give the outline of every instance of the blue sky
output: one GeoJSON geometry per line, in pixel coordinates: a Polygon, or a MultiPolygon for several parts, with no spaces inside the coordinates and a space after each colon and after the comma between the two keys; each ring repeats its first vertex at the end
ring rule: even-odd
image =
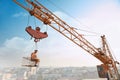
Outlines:
{"type": "MultiPolygon", "coordinates": [[[[41,66],[90,66],[94,66],[101,63],[99,61],[88,53],[86,52],[66,38],[48,26],[43,25],[42,22],[29,15],[28,12],[16,4],[11,0],[6,1],[4,0],[0,0],[0,20],[0,63],[4,66],[19,66],[21,65],[22,57],[26,56],[30,56],[30,53],[35,49],[35,45],[34,44],[33,39],[31,40],[29,35],[25,32],[25,28],[27,27],[28,21],[28,16],[29,18],[29,25],[33,26],[34,29],[35,27],[35,23],[36,21],[36,25],[41,27],[44,32],[47,27],[47,31],[49,36],[45,39],[41,40],[38,44],[39,53],[41,54],[37,55],[40,57],[41,61],[41,66]]],[[[118,34],[120,34],[120,30],[119,32],[120,26],[119,22],[120,20],[120,1],[118,0],[53,0],[37,0],[51,11],[62,19],[70,25],[74,26],[79,29],[87,30],[92,32],[101,33],[96,36],[92,37],[93,36],[84,37],[88,40],[94,45],[97,47],[101,46],[100,45],[100,40],[99,38],[100,34],[105,34],[109,43],[110,43],[112,49],[116,57],[120,62],[119,56],[120,58],[120,48],[119,44],[120,38],[118,34]]],[[[85,34],[89,35],[90,33],[79,31],[81,34],[85,34]]]]}

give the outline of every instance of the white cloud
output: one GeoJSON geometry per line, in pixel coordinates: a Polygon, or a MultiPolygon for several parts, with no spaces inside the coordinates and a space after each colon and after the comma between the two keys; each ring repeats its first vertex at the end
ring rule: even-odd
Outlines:
{"type": "MultiPolygon", "coordinates": [[[[73,19],[69,18],[70,17],[61,12],[58,12],[58,17],[59,15],[62,19],[63,18],[64,21],[71,25],[71,24],[76,27],[85,30],[89,28],[90,31],[91,29],[91,32],[95,32],[99,34],[97,35],[101,36],[100,35],[99,33],[104,34],[105,34],[107,39],[109,43],[108,44],[112,47],[110,48],[114,51],[112,52],[118,52],[114,54],[115,53],[111,53],[116,56],[117,59],[119,59],[120,55],[119,57],[120,48],[119,48],[120,46],[119,45],[120,37],[117,35],[120,34],[120,30],[119,32],[120,26],[119,22],[120,20],[120,7],[117,2],[116,0],[113,0],[109,1],[105,1],[105,3],[102,3],[91,8],[91,10],[89,10],[85,16],[81,18],[79,18],[80,22],[84,23],[86,26],[81,25],[80,27],[78,23],[77,26],[75,23],[78,21],[74,22],[76,21],[71,21],[73,19]],[[70,24],[69,21],[70,21],[72,22],[70,24]]],[[[93,38],[91,37],[91,40],[90,42],[94,44],[92,45],[96,44],[96,41],[94,40],[92,40],[93,38]]],[[[87,54],[86,57],[88,57],[87,54]]],[[[92,60],[92,59],[93,58],[89,59],[92,60]]],[[[89,41],[87,38],[86,39],[89,41]]],[[[120,60],[118,60],[119,61],[120,63],[120,60]]],[[[100,46],[100,43],[99,44],[100,46]]]]}
{"type": "Polygon", "coordinates": [[[2,66],[20,66],[21,64],[22,57],[23,57],[29,54],[31,50],[32,51],[33,50],[31,45],[29,45],[33,43],[30,41],[28,41],[22,38],[16,37],[11,38],[13,39],[9,39],[5,41],[6,42],[2,44],[4,45],[0,47],[0,56],[1,54],[0,58],[0,62],[2,66]]]}
{"type": "Polygon", "coordinates": [[[66,13],[59,11],[55,11],[54,14],[58,16],[60,19],[68,24],[70,24],[68,25],[72,27],[76,27],[80,24],[71,16],[66,14],[66,13]]]}
{"type": "MultiPolygon", "coordinates": [[[[120,26],[119,22],[120,20],[120,7],[116,2],[116,0],[111,0],[96,6],[97,7],[92,8],[90,12],[87,12],[87,15],[81,19],[80,18],[80,22],[82,22],[86,25],[90,27],[88,28],[91,28],[91,31],[97,32],[103,34],[105,34],[110,46],[111,46],[111,47],[113,51],[114,52],[120,52],[120,47],[119,49],[120,45],[119,46],[120,37],[117,35],[120,34],[120,30],[119,32],[120,26]],[[116,50],[117,48],[117,51],[116,50]]],[[[118,60],[120,56],[119,55],[118,57],[119,53],[115,53],[115,55],[117,58],[118,60]]]]}
{"type": "MultiPolygon", "coordinates": [[[[40,65],[43,66],[95,66],[95,65],[100,63],[99,61],[88,53],[86,52],[76,45],[69,40],[58,34],[57,33],[55,30],[49,32],[52,32],[50,33],[48,38],[39,42],[38,46],[39,52],[40,53],[39,56],[41,60],[41,61],[40,65]]],[[[119,59],[119,54],[118,54],[120,51],[118,42],[120,41],[118,34],[120,34],[119,29],[120,13],[120,9],[118,5],[115,4],[117,3],[111,2],[108,3],[105,3],[95,7],[91,9],[91,11],[85,16],[87,17],[80,18],[80,22],[82,22],[86,25],[91,27],[88,28],[92,28],[93,32],[97,32],[99,33],[106,34],[108,40],[114,51],[115,52],[119,52],[116,54],[119,59]]],[[[6,40],[4,44],[4,46],[0,47],[0,60],[1,64],[6,65],[7,62],[7,65],[13,65],[13,64],[17,65],[21,63],[21,59],[23,56],[27,56],[33,51],[35,47],[33,41],[29,40],[26,40],[22,38],[16,37],[14,37],[14,38],[6,40]]],[[[54,13],[61,18],[66,22],[67,20],[68,24],[78,26],[78,28],[83,29],[86,27],[79,26],[75,24],[77,22],[75,21],[71,21],[72,19],[64,13],[58,11],[54,13]]],[[[24,13],[20,13],[20,15],[17,14],[16,18],[17,17],[24,13]]],[[[93,41],[95,42],[94,39],[93,41]]]]}
{"type": "Polygon", "coordinates": [[[23,12],[18,12],[20,13],[16,13],[12,16],[15,17],[23,17],[29,15],[27,13],[23,12]]]}
{"type": "MultiPolygon", "coordinates": [[[[54,13],[70,25],[72,25],[78,28],[85,30],[88,28],[92,31],[91,32],[101,33],[101,34],[105,34],[107,39],[110,44],[111,48],[112,48],[113,52],[120,52],[120,51],[116,50],[116,48],[120,50],[118,42],[120,41],[120,38],[116,35],[120,34],[119,30],[120,24],[119,25],[120,17],[120,6],[118,6],[113,0],[109,2],[108,1],[91,9],[91,11],[89,10],[88,14],[84,17],[83,18],[79,18],[81,22],[88,26],[87,27],[82,25],[80,27],[78,22],[77,25],[75,20],[74,20],[64,13],[59,11],[55,12],[54,13]]],[[[89,54],[84,52],[81,49],[79,53],[79,49],[75,49],[71,48],[76,44],[71,44],[71,43],[67,38],[66,43],[63,43],[63,42],[58,45],[59,47],[59,51],[61,52],[56,52],[57,56],[59,54],[61,55],[54,57],[49,56],[53,62],[54,65],[60,65],[56,63],[60,63],[61,61],[65,64],[63,65],[69,65],[69,64],[73,66],[73,65],[80,66],[84,65],[87,66],[87,65],[92,66],[100,63],[99,61],[94,58],[89,54]],[[67,47],[65,50],[60,48],[61,47],[63,47],[63,48],[67,47]],[[65,46],[62,44],[66,44],[67,45],[65,47],[62,46],[65,46]],[[67,44],[68,45],[70,45],[68,48],[67,44]],[[70,57],[70,56],[74,56],[75,57],[70,57]],[[78,62],[77,62],[78,60],[80,61],[78,62]],[[82,62],[83,60],[84,62],[84,63],[82,62]],[[80,60],[78,59],[80,58],[80,60]],[[69,61],[70,59],[70,63],[69,61]],[[90,61],[92,62],[89,62],[90,61]],[[57,64],[54,64],[55,63],[57,64]]],[[[100,39],[100,34],[99,34],[99,39],[98,36],[97,37],[98,39],[93,40],[94,38],[95,37],[91,37],[90,40],[86,38],[89,41],[94,45],[98,47],[99,47],[101,43],[97,40],[100,39]]],[[[117,58],[117,59],[119,58],[118,53],[113,53],[117,58]]],[[[56,39],[54,43],[59,43],[59,41],[63,41],[65,40],[61,40],[57,41],[58,39],[56,39]]],[[[54,48],[55,46],[57,50],[57,48],[55,45],[54,48]]],[[[78,45],[77,47],[79,48],[78,45]]],[[[62,38],[61,36],[60,38],[62,38]]],[[[55,53],[54,51],[53,53],[55,53]]]]}
{"type": "MultiPolygon", "coordinates": [[[[39,52],[38,56],[40,59],[41,60],[40,65],[43,66],[85,66],[89,64],[89,61],[88,59],[86,61],[86,58],[90,58],[92,57],[92,58],[94,57],[90,55],[86,57],[86,55],[88,55],[89,54],[84,54],[85,52],[80,50],[80,48],[73,43],[67,39],[66,39],[62,36],[58,37],[60,38],[55,38],[55,37],[51,39],[47,39],[41,40],[38,44],[38,48],[39,52]],[[85,58],[85,62],[84,60],[85,58]]],[[[15,67],[17,66],[21,66],[22,58],[23,57],[25,57],[30,56],[31,52],[35,49],[35,45],[33,41],[34,40],[26,40],[23,38],[17,37],[13,37],[13,38],[6,40],[4,44],[3,42],[4,45],[0,47],[0,62],[2,66],[11,66],[15,67]]],[[[94,66],[92,65],[91,64],[96,64],[98,63],[96,59],[95,58],[91,60],[94,63],[90,63],[90,65],[90,66],[94,66]]]]}

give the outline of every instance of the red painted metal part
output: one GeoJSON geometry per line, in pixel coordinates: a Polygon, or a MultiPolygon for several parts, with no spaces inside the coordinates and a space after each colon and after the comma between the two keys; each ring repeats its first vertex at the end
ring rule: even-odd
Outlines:
{"type": "Polygon", "coordinates": [[[40,32],[40,28],[38,27],[37,26],[35,30],[30,27],[32,26],[27,26],[29,27],[25,27],[27,28],[25,29],[28,34],[35,39],[35,42],[37,42],[41,39],[48,37],[48,36],[47,32],[40,32]]]}

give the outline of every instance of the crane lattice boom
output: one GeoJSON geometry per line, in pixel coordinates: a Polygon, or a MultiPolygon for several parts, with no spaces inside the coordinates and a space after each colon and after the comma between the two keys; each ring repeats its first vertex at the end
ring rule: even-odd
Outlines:
{"type": "Polygon", "coordinates": [[[20,6],[27,10],[31,15],[36,17],[36,18],[40,20],[45,24],[50,26],[57,31],[66,37],[73,42],[86,51],[98,59],[104,64],[106,71],[108,71],[112,79],[113,77],[113,80],[120,80],[118,72],[115,61],[112,56],[110,51],[106,42],[105,36],[101,36],[103,44],[103,48],[97,48],[93,45],[80,34],[72,27],[70,26],[65,22],[58,17],[46,8],[36,0],[32,1],[30,0],[26,0],[26,2],[30,5],[24,5],[19,2],[15,0],[13,1],[15,2],[20,6]]]}

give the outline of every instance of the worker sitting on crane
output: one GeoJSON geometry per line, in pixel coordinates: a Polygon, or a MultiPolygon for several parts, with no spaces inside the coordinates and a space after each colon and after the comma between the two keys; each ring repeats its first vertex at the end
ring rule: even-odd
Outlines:
{"type": "Polygon", "coordinates": [[[40,61],[41,60],[37,58],[37,54],[38,50],[34,50],[33,54],[32,52],[31,55],[31,61],[35,61],[35,65],[36,67],[39,63],[40,61]]]}

